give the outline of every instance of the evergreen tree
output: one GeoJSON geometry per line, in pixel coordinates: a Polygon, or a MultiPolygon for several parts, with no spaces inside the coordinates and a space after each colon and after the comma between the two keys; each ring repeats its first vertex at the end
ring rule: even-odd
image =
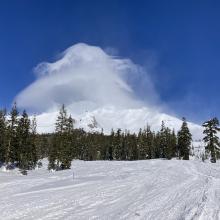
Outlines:
{"type": "Polygon", "coordinates": [[[62,153],[61,154],[62,156],[60,160],[61,160],[61,163],[62,169],[69,169],[71,166],[71,162],[73,158],[73,151],[74,141],[73,137],[74,121],[72,117],[70,115],[67,120],[66,129],[65,127],[64,131],[62,135],[63,143],[63,148],[61,150],[62,153]]]}
{"type": "Polygon", "coordinates": [[[127,160],[128,156],[128,150],[126,140],[126,133],[123,133],[122,135],[121,150],[121,160],[127,160]]]}
{"type": "Polygon", "coordinates": [[[164,134],[165,132],[165,138],[166,142],[165,147],[166,145],[165,150],[165,158],[170,159],[172,158],[172,147],[173,149],[172,142],[172,134],[170,129],[168,128],[166,128],[164,134]]]}
{"type": "Polygon", "coordinates": [[[32,155],[30,144],[31,146],[30,133],[30,119],[29,119],[27,114],[24,110],[22,116],[19,120],[17,130],[18,143],[17,148],[17,158],[18,166],[21,170],[21,171],[24,175],[28,169],[30,169],[30,160],[31,153],[32,155]]]}
{"type": "Polygon", "coordinates": [[[114,138],[115,134],[112,128],[111,134],[109,138],[109,143],[108,156],[109,158],[107,159],[112,160],[114,159],[113,156],[114,142],[114,138]]]}
{"type": "Polygon", "coordinates": [[[174,128],[173,130],[170,138],[170,143],[171,157],[176,157],[178,155],[177,148],[177,139],[174,128]]]}
{"type": "Polygon", "coordinates": [[[114,153],[113,151],[114,155],[114,159],[119,160],[121,159],[122,141],[121,133],[121,129],[118,129],[114,137],[114,153]]]}
{"type": "Polygon", "coordinates": [[[144,130],[142,133],[142,129],[140,129],[138,135],[137,140],[137,144],[139,155],[138,154],[139,159],[143,160],[147,158],[147,150],[146,135],[144,130]]]}
{"type": "Polygon", "coordinates": [[[56,131],[54,138],[53,143],[49,151],[49,162],[48,169],[57,169],[55,170],[64,169],[69,169],[71,166],[71,162],[73,158],[72,152],[71,145],[72,144],[71,137],[73,133],[73,123],[74,121],[71,116],[69,117],[67,116],[67,112],[64,105],[63,104],[60,110],[57,118],[55,131],[56,131]]]}
{"type": "Polygon", "coordinates": [[[183,122],[180,130],[177,135],[178,143],[179,158],[181,158],[185,160],[189,160],[190,148],[191,146],[192,136],[190,132],[185,118],[182,118],[183,122]]]}
{"type": "Polygon", "coordinates": [[[37,125],[36,116],[34,116],[31,122],[30,127],[30,146],[29,153],[30,151],[29,158],[29,167],[30,169],[34,169],[36,166],[38,160],[37,147],[37,125]]]}
{"type": "Polygon", "coordinates": [[[80,158],[78,159],[84,160],[84,155],[86,154],[85,149],[86,136],[86,132],[82,129],[74,129],[74,135],[73,133],[74,143],[74,149],[76,157],[74,158],[80,158]]]}
{"type": "Polygon", "coordinates": [[[8,121],[7,132],[7,139],[6,156],[6,163],[10,163],[9,162],[13,163],[18,161],[18,153],[19,143],[17,132],[18,123],[18,119],[19,113],[17,109],[16,103],[15,102],[10,113],[10,117],[8,121]]]}
{"type": "Polygon", "coordinates": [[[103,130],[102,128],[100,140],[101,141],[100,146],[100,155],[101,153],[100,158],[102,160],[109,160],[109,151],[110,139],[109,137],[111,136],[105,136],[103,132],[103,130]]]}
{"type": "Polygon", "coordinates": [[[49,161],[48,165],[48,169],[51,170],[57,170],[57,168],[58,168],[56,163],[57,161],[58,156],[57,147],[57,134],[54,134],[52,140],[51,144],[49,145],[48,156],[48,161],[49,161]]]}
{"type": "Polygon", "coordinates": [[[137,160],[138,158],[138,152],[137,137],[135,134],[130,134],[128,131],[127,136],[127,141],[128,155],[128,159],[131,160],[137,160]]]}
{"type": "Polygon", "coordinates": [[[164,121],[162,121],[161,127],[159,140],[160,140],[159,146],[160,150],[160,158],[166,158],[167,148],[168,148],[167,141],[167,136],[166,131],[167,133],[164,121]]]}
{"type": "Polygon", "coordinates": [[[154,147],[154,153],[155,157],[153,158],[160,158],[161,156],[160,141],[160,132],[156,132],[158,133],[154,133],[153,145],[154,147]]]}
{"type": "Polygon", "coordinates": [[[6,114],[6,110],[0,110],[0,163],[5,163],[6,159],[6,131],[7,125],[6,114]]]}
{"type": "Polygon", "coordinates": [[[68,128],[68,119],[67,112],[65,108],[65,105],[63,104],[59,112],[59,114],[57,118],[56,122],[55,126],[56,124],[55,131],[60,134],[61,134],[66,132],[68,128]]]}
{"type": "Polygon", "coordinates": [[[153,142],[154,136],[151,130],[149,125],[148,125],[145,132],[146,137],[147,153],[147,159],[151,159],[155,157],[155,154],[153,148],[153,142]]]}
{"type": "Polygon", "coordinates": [[[152,133],[149,125],[147,125],[147,128],[142,131],[141,128],[138,134],[137,141],[138,148],[139,152],[139,156],[138,159],[150,159],[154,157],[153,146],[153,133],[152,133]]]}
{"type": "Polygon", "coordinates": [[[216,163],[216,154],[220,152],[219,141],[219,137],[217,136],[217,132],[220,131],[219,124],[219,122],[217,118],[216,117],[212,119],[203,123],[204,131],[202,132],[206,135],[205,136],[203,139],[206,144],[206,151],[210,153],[211,157],[211,161],[212,163],[216,163]]]}

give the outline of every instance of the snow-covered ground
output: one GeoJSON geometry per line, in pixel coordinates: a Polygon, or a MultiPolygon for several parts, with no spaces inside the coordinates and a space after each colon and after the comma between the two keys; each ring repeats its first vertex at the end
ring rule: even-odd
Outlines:
{"type": "Polygon", "coordinates": [[[55,173],[48,172],[45,167],[34,171],[30,171],[27,176],[21,176],[17,171],[7,172],[0,171],[0,193],[1,197],[0,214],[0,219],[9,220],[21,219],[24,220],[49,219],[53,220],[60,219],[81,220],[96,219],[111,220],[126,219],[173,220],[193,219],[216,220],[220,219],[220,163],[215,164],[205,163],[197,161],[159,160],[150,160],[146,161],[134,161],[130,162],[108,161],[96,161],[92,162],[74,161],[71,170],[55,172],[55,173]]]}

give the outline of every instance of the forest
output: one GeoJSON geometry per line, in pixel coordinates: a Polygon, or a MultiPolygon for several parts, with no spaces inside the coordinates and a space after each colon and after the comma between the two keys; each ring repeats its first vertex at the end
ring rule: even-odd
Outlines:
{"type": "MultiPolygon", "coordinates": [[[[55,132],[46,134],[38,134],[36,117],[29,117],[25,109],[20,115],[15,102],[9,114],[5,109],[0,110],[0,164],[8,169],[19,168],[22,174],[27,174],[27,171],[36,168],[36,166],[41,166],[40,160],[47,157],[49,161],[48,169],[57,171],[70,168],[73,159],[88,160],[141,160],[161,158],[166,159],[179,158],[177,159],[189,160],[190,156],[194,155],[192,143],[192,137],[185,118],[182,119],[182,125],[177,132],[167,127],[162,120],[160,131],[152,131],[149,125],[146,125],[146,128],[140,129],[138,133],[131,133],[120,129],[112,130],[111,134],[104,134],[103,131],[99,132],[86,132],[82,129],[78,129],[74,128],[75,120],[67,112],[67,110],[63,104],[55,122],[55,132]]],[[[220,157],[218,132],[219,130],[219,122],[217,117],[203,123],[204,131],[204,141],[206,152],[203,159],[210,158],[211,162],[215,163],[220,157]]]]}

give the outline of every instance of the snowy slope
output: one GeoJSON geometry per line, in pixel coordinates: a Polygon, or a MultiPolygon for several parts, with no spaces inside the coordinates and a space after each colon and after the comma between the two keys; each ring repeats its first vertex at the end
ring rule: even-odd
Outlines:
{"type": "MultiPolygon", "coordinates": [[[[131,132],[138,132],[140,128],[144,129],[147,125],[151,125],[152,130],[158,131],[161,126],[161,122],[164,121],[166,126],[170,127],[172,129],[174,128],[176,131],[180,129],[182,122],[181,120],[173,116],[159,112],[155,109],[145,107],[141,108],[123,109],[112,107],[105,107],[96,109],[91,111],[87,111],[77,114],[73,112],[70,112],[76,121],[76,127],[81,127],[88,131],[99,131],[103,128],[105,133],[110,133],[111,129],[116,129],[120,128],[123,130],[128,130],[131,132]]],[[[56,119],[58,112],[49,112],[37,116],[38,126],[38,132],[50,132],[54,131],[54,123],[56,119]]],[[[196,124],[189,122],[189,127],[193,135],[194,140],[202,139],[202,127],[196,124]]]]}
{"type": "Polygon", "coordinates": [[[92,162],[74,161],[72,170],[62,171],[52,173],[48,172],[45,168],[29,172],[28,176],[21,176],[15,172],[4,172],[0,171],[0,193],[1,197],[0,214],[0,219],[9,220],[21,219],[26,220],[38,219],[45,220],[51,219],[80,220],[97,219],[106,220],[127,219],[133,220],[137,219],[152,220],[175,220],[179,219],[192,220],[215,220],[220,219],[220,163],[216,164],[204,163],[196,161],[182,161],[151,160],[147,161],[120,162],[118,161],[96,161],[92,162]]]}

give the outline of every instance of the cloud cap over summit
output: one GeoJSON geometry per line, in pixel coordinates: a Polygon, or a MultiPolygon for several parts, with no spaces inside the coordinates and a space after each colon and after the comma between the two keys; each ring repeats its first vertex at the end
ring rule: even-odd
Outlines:
{"type": "Polygon", "coordinates": [[[115,57],[107,54],[104,50],[96,46],[91,46],[83,43],[79,43],[70,47],[61,54],[59,59],[55,62],[51,63],[44,62],[39,64],[35,69],[35,71],[37,78],[34,82],[17,95],[16,100],[20,107],[42,112],[49,111],[64,103],[67,107],[84,111],[98,108],[109,105],[121,108],[127,108],[140,107],[146,104],[137,97],[127,79],[130,77],[142,78],[146,82],[147,94],[149,96],[149,100],[157,99],[157,95],[155,91],[152,83],[147,73],[142,74],[144,70],[138,65],[134,64],[130,59],[123,59],[119,57],[115,57]]]}

